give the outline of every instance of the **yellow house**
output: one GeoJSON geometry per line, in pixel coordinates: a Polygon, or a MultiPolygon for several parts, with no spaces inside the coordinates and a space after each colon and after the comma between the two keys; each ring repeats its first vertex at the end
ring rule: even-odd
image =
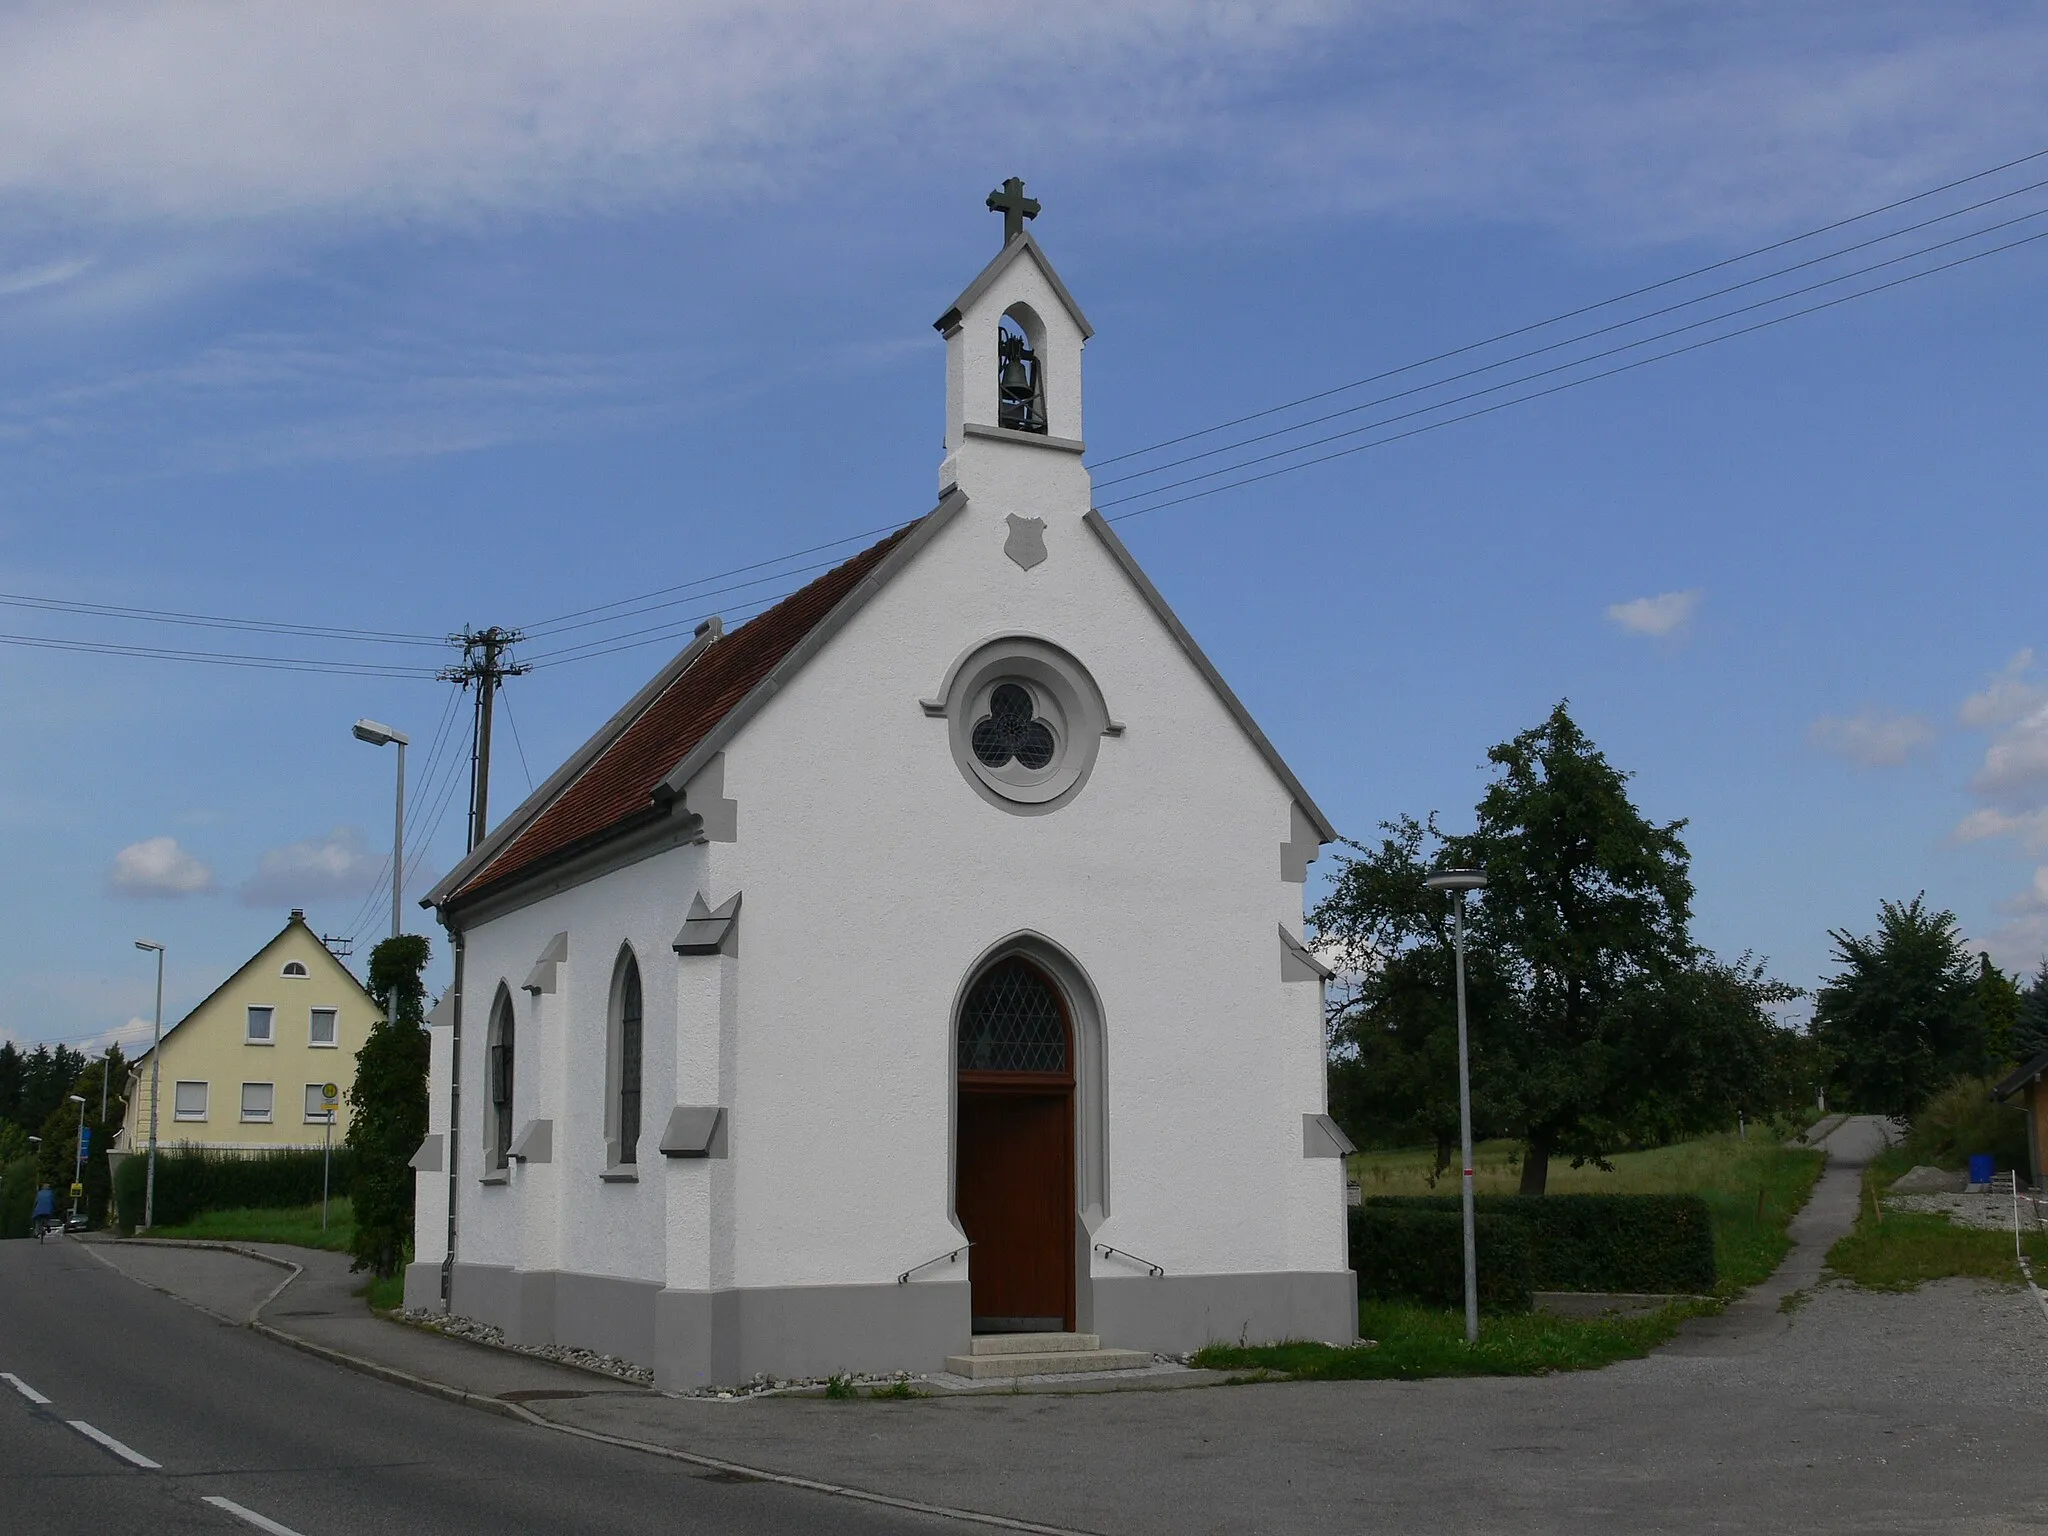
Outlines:
{"type": "MultiPolygon", "coordinates": [[[[188,1145],[239,1151],[322,1145],[327,1133],[321,1089],[333,1083],[344,1097],[335,1115],[333,1140],[340,1144],[349,1121],[345,1095],[353,1082],[357,1056],[382,1010],[294,909],[286,926],[198,1006],[162,1034],[158,1146],[188,1145]]],[[[127,1117],[114,1142],[117,1153],[146,1151],[150,1133],[151,1051],[137,1056],[130,1080],[127,1117]]]]}

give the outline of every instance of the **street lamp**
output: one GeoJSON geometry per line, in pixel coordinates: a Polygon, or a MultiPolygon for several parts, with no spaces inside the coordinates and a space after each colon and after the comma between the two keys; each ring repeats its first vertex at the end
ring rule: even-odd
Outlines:
{"type": "Polygon", "coordinates": [[[82,1172],[84,1156],[84,1140],[86,1099],[82,1096],[74,1094],[68,1096],[69,1100],[79,1106],[78,1136],[75,1145],[75,1157],[71,1219],[75,1220],[78,1215],[78,1203],[82,1189],[82,1172]]]}
{"type": "Polygon", "coordinates": [[[144,1220],[142,1225],[145,1232],[153,1227],[153,1202],[158,1143],[158,1134],[163,976],[165,948],[163,944],[138,938],[134,943],[139,950],[154,952],[156,957],[156,994],[151,1062],[150,1101],[144,1220]]]}
{"type": "Polygon", "coordinates": [[[391,936],[396,939],[401,933],[401,892],[403,873],[404,798],[405,792],[405,750],[409,743],[409,735],[370,719],[359,719],[351,729],[355,738],[374,746],[396,744],[398,751],[391,910],[392,916],[391,936]]]}
{"type": "Polygon", "coordinates": [[[1464,918],[1466,893],[1486,889],[1486,875],[1477,869],[1451,869],[1426,877],[1426,888],[1451,892],[1453,899],[1455,947],[1459,1090],[1461,1128],[1464,1283],[1467,1343],[1475,1345],[1478,1339],[1478,1304],[1468,1032],[1466,1007],[1464,918]]]}

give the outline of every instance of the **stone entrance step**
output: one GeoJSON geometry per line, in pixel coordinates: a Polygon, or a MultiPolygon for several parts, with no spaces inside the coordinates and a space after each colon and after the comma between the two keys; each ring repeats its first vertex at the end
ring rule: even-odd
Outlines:
{"type": "Polygon", "coordinates": [[[946,1368],[955,1374],[978,1380],[1057,1374],[1068,1374],[1141,1369],[1153,1364],[1151,1355],[1138,1351],[1102,1348],[1098,1335],[1073,1333],[1031,1333],[976,1336],[971,1342],[969,1355],[947,1357],[946,1368]]]}

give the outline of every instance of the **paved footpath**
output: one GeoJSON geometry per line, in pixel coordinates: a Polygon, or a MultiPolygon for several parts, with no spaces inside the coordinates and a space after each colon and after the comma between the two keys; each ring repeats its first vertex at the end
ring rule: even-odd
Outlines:
{"type": "MultiPolygon", "coordinates": [[[[1882,1143],[1882,1123],[1858,1116],[1829,1135],[1830,1169],[1792,1230],[1797,1246],[1773,1281],[1646,1359],[1590,1373],[1409,1383],[1308,1383],[1086,1396],[1006,1395],[900,1402],[770,1399],[721,1404],[623,1390],[569,1371],[586,1396],[530,1399],[522,1407],[555,1425],[901,1499],[1069,1531],[1153,1533],[1301,1531],[1511,1533],[1931,1532],[2010,1533],[2048,1527],[2048,1325],[2026,1291],[1950,1280],[1902,1296],[1865,1293],[1820,1280],[1825,1249],[1855,1218],[1862,1162],[1882,1143]],[[1811,1290],[1811,1299],[1788,1314],[1778,1303],[1791,1290],[1811,1290]]],[[[511,1371],[555,1369],[353,1315],[344,1320],[355,1352],[429,1369],[421,1345],[509,1362],[511,1371]]],[[[339,1319],[289,1318],[295,1285],[263,1311],[272,1327],[345,1326],[339,1319]]]]}

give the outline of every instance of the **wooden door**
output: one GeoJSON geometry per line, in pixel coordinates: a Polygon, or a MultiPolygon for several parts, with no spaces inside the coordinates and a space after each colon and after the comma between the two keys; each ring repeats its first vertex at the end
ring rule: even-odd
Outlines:
{"type": "Polygon", "coordinates": [[[1012,1086],[968,1081],[963,1073],[959,1101],[956,1214],[973,1247],[969,1255],[973,1331],[979,1333],[1071,1330],[1074,1325],[1074,1257],[1075,1197],[1071,1082],[1012,1086]]]}

